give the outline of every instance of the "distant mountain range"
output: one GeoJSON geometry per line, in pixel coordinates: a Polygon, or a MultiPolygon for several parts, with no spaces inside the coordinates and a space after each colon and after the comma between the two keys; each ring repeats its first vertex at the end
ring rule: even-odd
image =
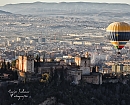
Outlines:
{"type": "Polygon", "coordinates": [[[45,14],[54,15],[74,15],[76,14],[81,15],[85,15],[89,14],[94,13],[102,15],[102,13],[105,13],[105,15],[111,13],[109,12],[114,13],[124,13],[128,15],[130,14],[129,12],[130,8],[130,5],[126,4],[114,3],[99,3],[83,2],[69,2],[53,3],[37,2],[33,2],[35,3],[24,3],[14,4],[10,4],[3,6],[0,7],[1,10],[6,11],[17,14],[21,14],[28,15],[26,14],[36,15],[41,15],[45,14]]]}
{"type": "Polygon", "coordinates": [[[0,14],[12,14],[12,13],[0,10],[0,14]]]}

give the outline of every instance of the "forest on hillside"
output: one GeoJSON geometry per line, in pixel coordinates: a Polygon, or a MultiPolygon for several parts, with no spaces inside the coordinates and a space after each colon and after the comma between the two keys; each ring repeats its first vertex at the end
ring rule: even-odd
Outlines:
{"type": "Polygon", "coordinates": [[[0,105],[38,105],[46,100],[47,98],[54,97],[56,98],[56,104],[57,105],[57,103],[62,103],[66,105],[129,105],[130,101],[130,81],[126,84],[117,83],[115,84],[112,83],[99,85],[95,85],[89,84],[82,82],[78,85],[71,84],[71,83],[64,80],[62,81],[53,80],[53,81],[47,83],[35,82],[21,83],[16,85],[3,87],[0,87],[0,105]],[[23,98],[25,99],[20,98],[19,100],[15,97],[11,97],[8,91],[10,90],[13,91],[18,91],[19,89],[29,91],[28,97],[23,98]]]}

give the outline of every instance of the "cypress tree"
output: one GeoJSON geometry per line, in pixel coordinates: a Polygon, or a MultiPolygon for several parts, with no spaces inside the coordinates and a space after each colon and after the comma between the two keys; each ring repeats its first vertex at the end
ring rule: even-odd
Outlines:
{"type": "Polygon", "coordinates": [[[7,70],[10,70],[11,64],[10,66],[10,62],[7,62],[7,70]]]}

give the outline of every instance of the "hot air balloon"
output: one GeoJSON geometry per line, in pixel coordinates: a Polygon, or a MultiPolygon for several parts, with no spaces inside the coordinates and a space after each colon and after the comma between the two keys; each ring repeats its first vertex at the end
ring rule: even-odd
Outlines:
{"type": "Polygon", "coordinates": [[[110,33],[109,34],[107,37],[114,46],[119,50],[121,50],[130,39],[130,25],[124,22],[113,22],[115,23],[111,23],[107,28],[106,31],[110,33]]]}

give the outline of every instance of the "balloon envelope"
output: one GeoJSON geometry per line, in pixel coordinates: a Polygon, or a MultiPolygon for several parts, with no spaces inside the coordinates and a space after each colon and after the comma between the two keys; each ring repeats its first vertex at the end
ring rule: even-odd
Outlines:
{"type": "Polygon", "coordinates": [[[113,23],[112,23],[107,27],[106,31],[109,32],[108,38],[113,45],[118,49],[122,49],[129,40],[130,38],[130,25],[124,22],[115,22],[113,23]]]}

